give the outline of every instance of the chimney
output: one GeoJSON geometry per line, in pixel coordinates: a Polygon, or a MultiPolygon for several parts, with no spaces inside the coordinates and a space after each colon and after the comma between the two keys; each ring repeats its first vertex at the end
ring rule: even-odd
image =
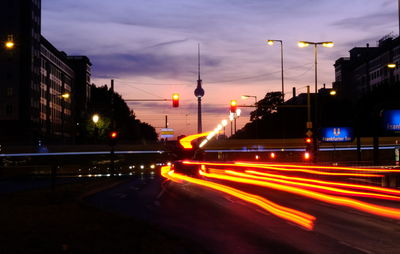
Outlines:
{"type": "Polygon", "coordinates": [[[296,96],[296,88],[294,87],[292,88],[293,94],[293,98],[297,97],[296,96]]]}

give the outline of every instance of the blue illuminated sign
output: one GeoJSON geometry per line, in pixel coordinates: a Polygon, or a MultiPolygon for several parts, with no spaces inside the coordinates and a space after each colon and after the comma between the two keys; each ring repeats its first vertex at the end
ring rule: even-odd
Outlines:
{"type": "Polygon", "coordinates": [[[322,128],[320,134],[321,141],[326,142],[350,142],[354,139],[353,130],[351,127],[328,127],[326,128],[322,128]]]}
{"type": "Polygon", "coordinates": [[[385,130],[390,131],[400,131],[400,110],[398,109],[396,110],[385,110],[383,113],[384,126],[385,130]]]}

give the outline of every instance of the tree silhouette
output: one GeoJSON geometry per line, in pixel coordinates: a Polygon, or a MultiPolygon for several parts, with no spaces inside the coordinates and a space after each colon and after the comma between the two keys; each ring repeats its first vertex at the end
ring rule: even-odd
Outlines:
{"type": "Polygon", "coordinates": [[[96,138],[100,140],[106,140],[108,133],[113,126],[111,120],[114,115],[115,128],[119,133],[119,138],[120,142],[129,141],[129,142],[140,143],[153,142],[157,140],[157,134],[154,127],[137,119],[134,113],[122,98],[120,94],[111,91],[106,85],[99,87],[92,85],[91,88],[91,96],[86,124],[86,132],[90,140],[96,138]],[[95,126],[91,120],[91,115],[96,114],[100,114],[100,120],[95,126]],[[111,106],[111,99],[114,95],[114,113],[111,106]]]}

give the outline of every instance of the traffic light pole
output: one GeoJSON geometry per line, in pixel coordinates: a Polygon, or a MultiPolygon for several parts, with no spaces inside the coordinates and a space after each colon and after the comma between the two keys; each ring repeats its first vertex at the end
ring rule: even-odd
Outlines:
{"type": "MultiPolygon", "coordinates": [[[[113,132],[115,129],[115,121],[114,98],[114,80],[111,80],[111,110],[112,114],[111,116],[112,126],[113,132]]],[[[111,165],[110,166],[110,171],[111,176],[114,176],[115,168],[115,145],[113,141],[111,142],[110,161],[111,165]]]]}

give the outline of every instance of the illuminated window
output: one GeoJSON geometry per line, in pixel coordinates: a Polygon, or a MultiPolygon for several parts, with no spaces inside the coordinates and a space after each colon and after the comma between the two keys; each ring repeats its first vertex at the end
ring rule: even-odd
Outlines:
{"type": "Polygon", "coordinates": [[[9,97],[13,96],[13,88],[7,88],[6,91],[6,96],[9,97]]]}

